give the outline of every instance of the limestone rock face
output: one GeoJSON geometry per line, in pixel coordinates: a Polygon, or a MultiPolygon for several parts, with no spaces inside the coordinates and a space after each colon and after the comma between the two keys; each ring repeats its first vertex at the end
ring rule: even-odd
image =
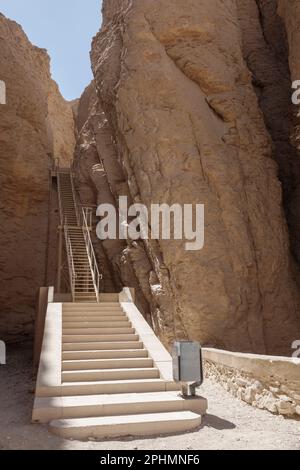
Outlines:
{"type": "Polygon", "coordinates": [[[138,294],[158,334],[167,345],[176,338],[199,340],[204,344],[229,349],[291,355],[291,342],[300,336],[299,293],[294,278],[294,263],[290,254],[289,237],[283,205],[282,187],[278,175],[288,188],[287,157],[291,161],[296,155],[289,139],[290,109],[287,94],[290,79],[285,46],[280,43],[284,33],[283,25],[276,11],[277,1],[233,0],[192,0],[167,2],[163,0],[105,0],[103,4],[103,25],[93,42],[91,56],[95,81],[82,97],[79,107],[79,138],[76,155],[77,181],[82,197],[95,204],[112,201],[115,205],[119,195],[128,195],[131,201],[144,203],[149,209],[151,203],[205,204],[205,248],[200,251],[185,251],[185,241],[163,240],[128,243],[113,242],[97,243],[110,273],[110,280],[116,287],[129,281],[138,286],[138,294]],[[275,106],[271,106],[270,95],[275,96],[275,106]],[[289,121],[279,118],[282,111],[289,121]],[[276,82],[284,77],[283,84],[276,82]]]}
{"type": "Polygon", "coordinates": [[[278,0],[278,10],[279,14],[283,19],[285,24],[286,30],[289,46],[289,60],[292,78],[294,80],[300,80],[300,63],[299,46],[298,48],[300,37],[300,3],[296,0],[278,0]]]}
{"type": "Polygon", "coordinates": [[[0,15],[0,79],[6,83],[7,105],[0,105],[0,235],[0,302],[1,306],[0,319],[0,339],[9,341],[31,334],[36,290],[47,283],[47,257],[49,190],[49,172],[54,158],[60,158],[66,165],[72,157],[75,143],[73,114],[71,107],[61,96],[57,86],[50,77],[49,58],[46,51],[33,46],[25,35],[20,26],[0,15]]]}
{"type": "MultiPolygon", "coordinates": [[[[290,167],[294,177],[291,178],[290,191],[291,195],[290,200],[288,221],[290,221],[292,246],[293,250],[298,262],[300,258],[300,243],[299,239],[300,227],[300,167],[299,163],[300,151],[299,138],[300,140],[300,107],[293,105],[293,111],[292,120],[289,121],[289,128],[290,138],[293,145],[297,150],[297,157],[290,161],[290,167]]],[[[283,20],[286,31],[289,53],[288,57],[290,69],[291,82],[300,80],[300,56],[299,52],[300,30],[300,3],[294,0],[279,0],[278,11],[283,20]]]]}

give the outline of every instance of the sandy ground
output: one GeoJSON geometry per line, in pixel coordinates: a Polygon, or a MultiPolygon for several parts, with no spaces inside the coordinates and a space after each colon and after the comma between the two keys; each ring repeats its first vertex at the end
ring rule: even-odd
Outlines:
{"type": "Polygon", "coordinates": [[[206,381],[202,388],[201,393],[209,400],[209,409],[200,429],[186,434],[139,439],[132,438],[100,442],[91,441],[87,442],[70,441],[57,438],[47,431],[47,427],[30,423],[33,398],[34,382],[31,366],[31,344],[23,344],[8,347],[6,366],[0,366],[0,449],[74,449],[121,450],[125,449],[158,450],[170,450],[174,449],[187,450],[213,449],[217,450],[230,449],[289,449],[300,450],[300,421],[287,420],[282,417],[274,416],[267,412],[254,409],[234,398],[222,389],[219,385],[206,381]]]}

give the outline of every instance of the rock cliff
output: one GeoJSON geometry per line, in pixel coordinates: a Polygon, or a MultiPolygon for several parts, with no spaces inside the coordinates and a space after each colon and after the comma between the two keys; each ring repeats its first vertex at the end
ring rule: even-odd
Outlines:
{"type": "Polygon", "coordinates": [[[0,105],[0,235],[0,306],[0,338],[4,340],[12,340],[21,338],[32,332],[35,296],[37,288],[47,283],[47,268],[49,227],[48,223],[49,201],[49,172],[54,158],[60,158],[65,165],[72,159],[75,142],[73,113],[71,107],[62,97],[50,74],[49,58],[47,52],[32,45],[19,25],[0,14],[0,79],[6,83],[7,105],[0,105]]]}
{"type": "MultiPolygon", "coordinates": [[[[295,215],[298,175],[298,151],[289,136],[294,123],[290,96],[291,82],[285,26],[278,13],[276,0],[184,0],[172,0],[172,7],[164,0],[103,0],[103,26],[93,41],[91,57],[95,80],[82,96],[78,111],[78,142],[76,152],[77,184],[85,203],[112,202],[116,205],[119,195],[128,195],[131,202],[141,202],[149,207],[151,203],[205,203],[205,248],[197,253],[184,250],[184,241],[97,242],[97,249],[105,274],[107,290],[129,284],[137,288],[137,298],[145,314],[165,343],[170,344],[174,337],[199,340],[205,345],[260,353],[291,354],[291,343],[300,335],[299,290],[296,284],[298,255],[297,228],[300,218],[295,215]]],[[[282,2],[281,9],[287,23],[291,68],[298,66],[295,37],[298,24],[290,2],[282,2]]]]}

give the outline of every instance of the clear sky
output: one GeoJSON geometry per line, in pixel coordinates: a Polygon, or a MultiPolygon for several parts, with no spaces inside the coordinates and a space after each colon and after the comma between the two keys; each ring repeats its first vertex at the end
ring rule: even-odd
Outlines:
{"type": "Polygon", "coordinates": [[[89,54],[92,38],[100,28],[101,22],[101,8],[102,0],[0,0],[0,12],[9,18],[18,22],[34,45],[47,49],[51,59],[51,67],[52,75],[58,84],[63,95],[68,100],[78,98],[89,83],[92,77],[89,54]]]}

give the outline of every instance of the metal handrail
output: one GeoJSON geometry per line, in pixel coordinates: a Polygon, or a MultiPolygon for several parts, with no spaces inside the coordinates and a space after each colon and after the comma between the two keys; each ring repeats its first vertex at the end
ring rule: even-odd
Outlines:
{"type": "Polygon", "coordinates": [[[68,230],[67,218],[65,218],[64,226],[64,230],[66,247],[69,270],[69,271],[71,286],[71,290],[73,301],[75,300],[75,293],[76,273],[74,263],[73,252],[70,238],[68,230]]]}
{"type": "Polygon", "coordinates": [[[60,178],[60,174],[57,166],[57,175],[56,173],[57,178],[58,194],[59,209],[60,217],[60,221],[62,227],[64,222],[63,212],[63,208],[61,196],[61,191],[60,178]]]}
{"type": "Polygon", "coordinates": [[[86,221],[86,225],[87,225],[89,230],[91,231],[92,230],[93,214],[93,208],[88,206],[81,205],[81,213],[82,213],[80,222],[83,227],[85,224],[85,219],[86,221]],[[84,220],[83,214],[85,214],[85,218],[84,220]]]}
{"type": "Polygon", "coordinates": [[[90,234],[92,229],[93,215],[93,208],[83,206],[78,199],[76,193],[73,177],[73,173],[72,169],[63,169],[56,165],[56,171],[58,187],[58,193],[59,205],[61,228],[63,228],[65,239],[66,249],[68,262],[70,282],[73,301],[75,301],[76,291],[76,278],[77,278],[74,261],[72,246],[68,228],[68,223],[67,219],[64,215],[60,177],[60,173],[68,173],[70,176],[73,200],[76,213],[76,217],[78,228],[81,228],[83,233],[91,272],[94,289],[96,294],[97,302],[100,300],[100,281],[103,277],[99,270],[90,234]],[[79,206],[82,210],[80,211],[79,206]]]}
{"type": "MultiPolygon", "coordinates": [[[[82,208],[82,217],[83,225],[82,223],[84,237],[85,239],[88,257],[90,265],[93,281],[94,286],[96,294],[97,300],[99,303],[100,292],[99,294],[100,286],[100,280],[103,278],[99,271],[95,254],[90,234],[90,226],[88,225],[87,216],[84,208],[82,208]]],[[[92,212],[90,210],[90,217],[92,216],[92,212]]]]}
{"type": "Polygon", "coordinates": [[[80,224],[80,215],[78,209],[78,205],[76,196],[76,192],[74,182],[73,175],[73,171],[74,170],[70,169],[70,178],[71,182],[72,192],[74,203],[76,215],[76,217],[78,225],[80,224]]]}

